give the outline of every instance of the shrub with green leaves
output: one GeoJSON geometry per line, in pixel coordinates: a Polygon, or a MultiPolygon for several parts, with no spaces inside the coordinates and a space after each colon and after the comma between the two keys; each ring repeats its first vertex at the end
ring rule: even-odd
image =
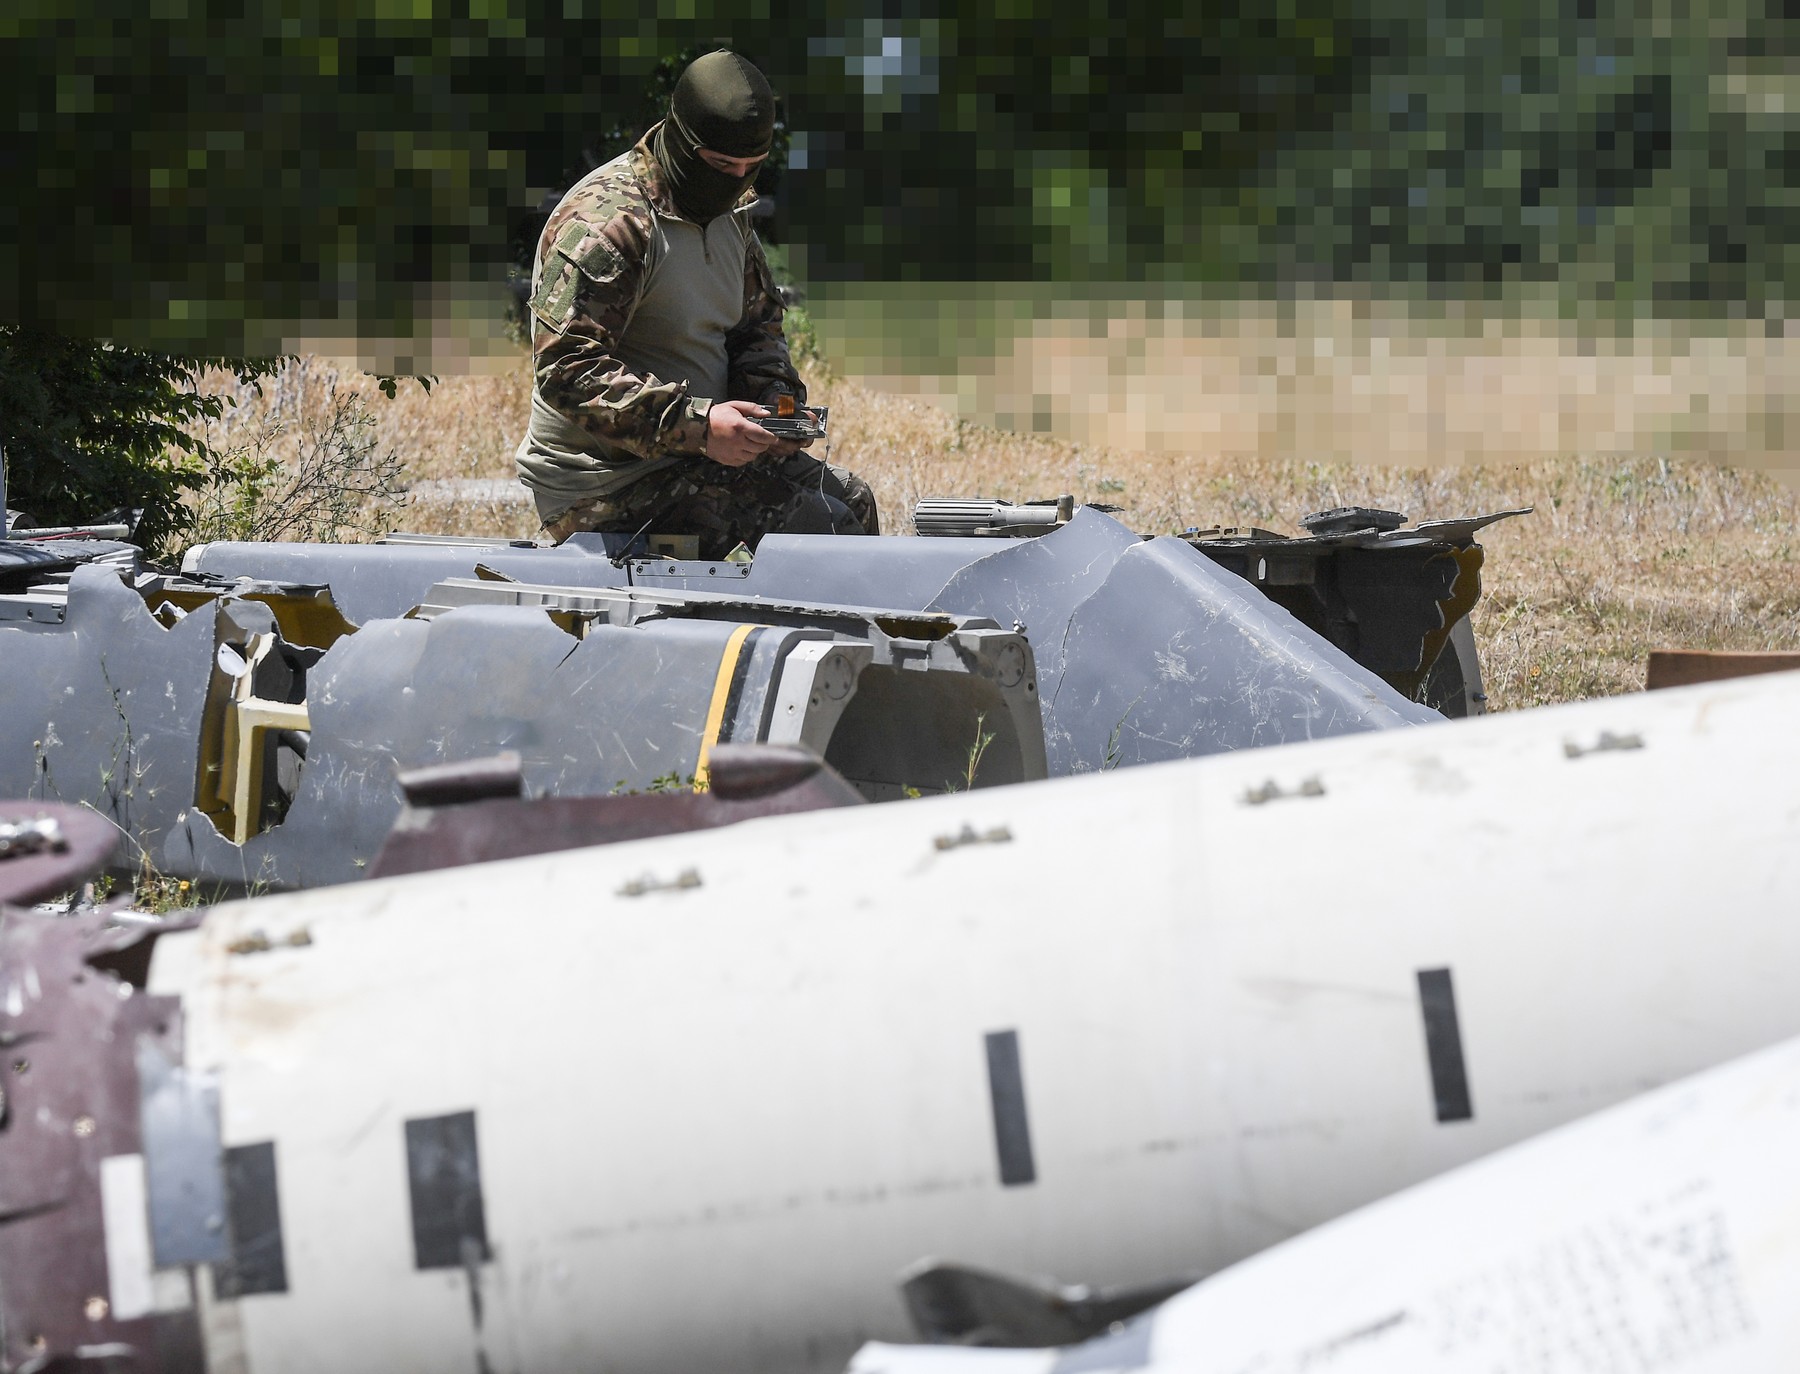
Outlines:
{"type": "Polygon", "coordinates": [[[173,356],[115,347],[107,343],[0,325],[0,441],[8,466],[8,503],[46,525],[77,524],[120,509],[144,511],[136,536],[151,549],[166,545],[184,521],[180,498],[204,481],[208,462],[217,458],[194,433],[195,426],[222,413],[226,399],[199,391],[194,376],[205,367],[224,367],[242,382],[255,383],[279,367],[279,359],[235,359],[173,356]]]}

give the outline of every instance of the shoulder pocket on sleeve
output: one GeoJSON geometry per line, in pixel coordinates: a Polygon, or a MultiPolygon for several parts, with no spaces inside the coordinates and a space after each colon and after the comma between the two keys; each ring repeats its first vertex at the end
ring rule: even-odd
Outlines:
{"type": "Polygon", "coordinates": [[[577,220],[568,224],[557,237],[543,263],[539,287],[532,299],[530,308],[534,316],[548,327],[560,333],[568,327],[585,282],[604,287],[623,276],[627,265],[624,256],[600,231],[588,223],[577,220]]]}
{"type": "Polygon", "coordinates": [[[603,283],[616,279],[625,265],[620,253],[601,232],[589,225],[577,222],[568,226],[557,240],[554,250],[556,254],[574,265],[587,277],[597,283],[603,283]]]}
{"type": "Polygon", "coordinates": [[[566,329],[572,317],[582,278],[581,273],[575,265],[558,254],[552,254],[544,265],[541,282],[530,303],[531,312],[539,322],[560,334],[566,329]]]}

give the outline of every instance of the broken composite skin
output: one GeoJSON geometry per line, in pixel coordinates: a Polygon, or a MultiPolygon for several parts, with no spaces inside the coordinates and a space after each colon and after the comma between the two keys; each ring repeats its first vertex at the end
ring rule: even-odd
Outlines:
{"type": "Polygon", "coordinates": [[[746,598],[930,611],[982,617],[1023,631],[1034,649],[1049,772],[1053,776],[1441,719],[1404,697],[1247,583],[1176,537],[1144,539],[1105,513],[1082,507],[1069,522],[1036,539],[910,538],[847,540],[815,536],[770,536],[751,565],[622,558],[627,540],[588,534],[554,550],[467,541],[345,546],[218,543],[193,550],[185,567],[196,573],[330,585],[335,601],[353,621],[403,615],[441,578],[472,576],[477,563],[506,578],[553,585],[729,590],[746,598]]]}
{"type": "Polygon", "coordinates": [[[978,617],[912,613],[894,616],[827,605],[751,603],[714,592],[620,588],[540,588],[470,578],[427,588],[418,614],[351,625],[323,589],[282,583],[212,585],[146,574],[127,582],[113,566],[76,565],[53,622],[0,622],[0,672],[18,709],[0,713],[0,790],[90,802],[115,819],[138,847],[120,862],[135,871],[139,853],[164,874],[262,887],[316,886],[359,878],[401,811],[401,771],[515,751],[531,795],[593,796],[704,783],[710,750],[721,742],[799,743],[826,759],[871,798],[1031,780],[1046,775],[1030,641],[978,617]]]}
{"type": "MultiPolygon", "coordinates": [[[[8,1364],[142,1338],[143,1321],[237,1372],[402,1369],[838,1371],[864,1341],[908,1339],[908,1307],[894,1280],[921,1260],[1094,1286],[1105,1303],[1214,1271],[1411,1184],[1666,1082],[1800,1033],[1800,823],[1790,781],[1800,769],[1800,678],[1788,674],[879,806],[847,806],[711,830],[232,904],[105,967],[40,945],[43,922],[8,918],[0,958],[0,1031],[33,1066],[6,1081],[11,1123],[0,1138],[0,1324],[8,1364]],[[73,1037],[76,1013],[115,1033],[94,1056],[139,1074],[86,1086],[79,1058],[43,1077],[29,1036],[73,1037]],[[49,1228],[79,1214],[109,1257],[104,1288],[92,1267],[26,1284],[49,1228]]],[[[1334,1266],[1345,1283],[1388,1271],[1378,1255],[1334,1266]]]]}
{"type": "Polygon", "coordinates": [[[788,742],[809,746],[873,800],[1141,764],[1297,740],[1441,721],[1179,538],[1142,539],[1102,513],[1084,509],[1052,532],[1033,540],[768,538],[752,566],[628,557],[624,538],[587,534],[555,549],[503,541],[402,539],[375,545],[215,544],[192,552],[183,578],[79,561],[49,582],[17,569],[0,597],[0,687],[19,708],[0,714],[0,791],[92,802],[114,817],[159,871],[256,887],[306,887],[360,877],[401,809],[399,771],[516,751],[532,795],[584,796],[689,784],[704,776],[707,751],[718,742],[788,742]]]}

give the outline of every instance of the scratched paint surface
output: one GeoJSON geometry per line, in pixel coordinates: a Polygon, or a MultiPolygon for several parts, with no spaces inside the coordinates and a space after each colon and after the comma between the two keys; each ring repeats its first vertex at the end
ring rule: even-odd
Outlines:
{"type": "Polygon", "coordinates": [[[1073,1374],[1079,1370],[1128,1369],[1150,1374],[1564,1374],[1649,1374],[1670,1369],[1739,1374],[1794,1368],[1800,1359],[1800,1312],[1792,1298],[1800,1279],[1800,1190],[1791,1165],[1800,1145],[1800,1040],[1791,1040],[1548,1134],[1362,1210],[1199,1283],[1133,1323],[1131,1351],[1110,1336],[1062,1351],[995,1352],[869,1345],[851,1361],[851,1374],[1073,1374]]]}
{"type": "MultiPolygon", "coordinates": [[[[278,1142],[289,1293],[242,1304],[254,1374],[306,1369],[331,1331],[333,1359],[390,1369],[412,1350],[448,1369],[473,1359],[465,1273],[415,1270],[402,1123],[476,1112],[489,1263],[480,1267],[486,1348],[511,1368],[835,1369],[865,1337],[907,1334],[893,1275],[925,1254],[1098,1285],[1139,1283],[1232,1263],[1403,1187],[1800,1028],[1789,971],[1800,958],[1800,847],[1787,779],[1800,767],[1800,736],[1767,726],[1800,710],[1800,682],[1768,678],[909,802],[834,811],[218,909],[200,932],[161,943],[151,983],[190,1009],[190,1061],[219,1072],[226,1145],[278,1142]],[[1438,1121],[1416,982],[1418,969],[1452,968],[1475,1119],[1438,1121]],[[1002,1179],[985,1035],[1015,1030],[1033,1166],[1030,1182],[1002,1179]],[[1469,879],[1447,900],[1418,900],[1420,854],[1469,879]],[[1642,736],[1634,750],[1588,748],[1605,733],[1642,736]],[[257,930],[262,952],[231,952],[257,930]]],[[[1545,1197],[1549,1217],[1505,1252],[1540,1268],[1566,1262],[1542,1242],[1566,1234],[1577,1251],[1622,1216],[1645,1254],[1658,1234],[1707,1236],[1704,1206],[1634,1221],[1670,1188],[1602,1198],[1585,1185],[1545,1197]]],[[[1458,1281],[1488,1305],[1499,1260],[1456,1251],[1400,1293],[1383,1288],[1294,1332],[1306,1350],[1369,1327],[1458,1281]]],[[[1728,1182],[1716,1182],[1754,1323],[1767,1320],[1728,1182]]],[[[1327,1265],[1321,1293],[1400,1270],[1350,1246],[1327,1265]]],[[[1428,1253],[1410,1231],[1375,1254],[1428,1253]]]]}

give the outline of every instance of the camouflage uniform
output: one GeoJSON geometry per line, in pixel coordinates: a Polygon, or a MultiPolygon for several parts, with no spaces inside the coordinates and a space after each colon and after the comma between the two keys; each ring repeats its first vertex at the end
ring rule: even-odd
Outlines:
{"type": "MultiPolygon", "coordinates": [[[[654,128],[632,150],[578,182],[551,215],[540,240],[531,306],[535,372],[531,422],[517,455],[520,478],[533,490],[545,529],[559,540],[578,529],[699,534],[702,557],[720,557],[741,540],[751,545],[770,529],[877,533],[874,495],[858,477],[803,455],[766,455],[739,469],[705,460],[708,409],[716,398],[772,405],[781,394],[806,399],[781,330],[783,305],[747,217],[753,190],[729,213],[696,229],[680,219],[652,147],[654,128]],[[663,259],[677,227],[705,253],[702,274],[714,272],[712,310],[684,317],[686,281],[672,279],[677,263],[663,259]],[[718,273],[728,273],[734,324],[718,311],[718,273]],[[737,254],[742,253],[741,313],[735,281],[737,254]]],[[[707,283],[694,288],[703,306],[707,283]]]]}

